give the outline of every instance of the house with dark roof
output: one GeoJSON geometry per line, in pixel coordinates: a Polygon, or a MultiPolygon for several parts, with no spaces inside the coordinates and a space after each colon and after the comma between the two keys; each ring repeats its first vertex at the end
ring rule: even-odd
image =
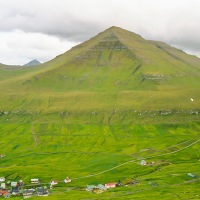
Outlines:
{"type": "Polygon", "coordinates": [[[32,196],[34,196],[35,192],[35,189],[31,188],[32,189],[26,189],[22,191],[23,196],[24,198],[28,198],[32,196]]]}
{"type": "Polygon", "coordinates": [[[37,187],[36,190],[38,196],[48,196],[49,194],[47,187],[37,187]]]}
{"type": "Polygon", "coordinates": [[[17,186],[13,186],[11,189],[11,195],[18,195],[19,193],[19,187],[17,186]]]}

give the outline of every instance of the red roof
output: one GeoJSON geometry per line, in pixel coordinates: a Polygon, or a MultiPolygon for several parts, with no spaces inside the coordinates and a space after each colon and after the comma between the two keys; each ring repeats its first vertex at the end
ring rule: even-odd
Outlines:
{"type": "Polygon", "coordinates": [[[110,183],[104,184],[107,186],[112,186],[117,184],[112,182],[110,183]]]}
{"type": "Polygon", "coordinates": [[[8,190],[0,190],[0,196],[5,195],[8,193],[8,190]]]}

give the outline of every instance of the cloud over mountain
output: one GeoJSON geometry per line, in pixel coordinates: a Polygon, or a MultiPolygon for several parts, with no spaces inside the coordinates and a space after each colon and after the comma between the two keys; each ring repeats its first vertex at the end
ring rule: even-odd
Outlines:
{"type": "MultiPolygon", "coordinates": [[[[171,0],[167,1],[151,0],[93,0],[77,0],[73,1],[65,0],[28,0],[7,0],[0,3],[0,13],[1,35],[12,34],[12,37],[19,37],[18,31],[23,31],[23,37],[28,39],[31,34],[41,34],[47,37],[57,38],[57,44],[53,47],[58,49],[55,53],[64,51],[62,49],[67,49],[70,44],[75,44],[88,39],[103,30],[113,25],[122,27],[137,33],[148,39],[160,40],[179,47],[188,52],[194,53],[200,56],[200,46],[198,41],[200,41],[200,29],[198,25],[200,22],[200,14],[199,10],[200,4],[199,0],[171,0]]],[[[17,57],[13,49],[17,49],[20,44],[13,45],[7,48],[12,48],[13,53],[11,57],[13,57],[13,62],[21,62],[20,59],[27,59],[28,55],[24,54],[24,58],[17,57]]],[[[3,60],[9,62],[5,55],[11,50],[9,49],[5,53],[1,54],[3,60]]],[[[36,44],[42,49],[46,47],[42,41],[36,44]]],[[[53,57],[51,56],[42,56],[44,61],[53,57]]],[[[5,36],[6,41],[9,43],[10,38],[5,36]]],[[[32,49],[30,40],[30,51],[32,49]]],[[[53,48],[48,50],[52,52],[53,48]]],[[[32,56],[36,58],[37,54],[32,56]]],[[[45,53],[49,53],[47,49],[45,53]]],[[[27,42],[27,49],[29,44],[27,42]]]]}

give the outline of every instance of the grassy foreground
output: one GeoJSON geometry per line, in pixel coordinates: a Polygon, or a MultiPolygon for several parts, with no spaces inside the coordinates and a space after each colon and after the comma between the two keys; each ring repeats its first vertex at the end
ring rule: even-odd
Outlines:
{"type": "MultiPolygon", "coordinates": [[[[16,123],[16,122],[1,121],[1,134],[0,149],[1,153],[7,155],[0,160],[0,175],[6,177],[10,180],[18,180],[22,179],[30,186],[30,178],[37,177],[46,185],[50,181],[55,179],[61,181],[68,175],[73,181],[67,185],[61,183],[52,190],[48,199],[131,199],[135,198],[144,199],[153,199],[160,198],[161,194],[163,199],[179,199],[183,197],[185,199],[197,199],[199,183],[199,158],[200,156],[199,143],[185,149],[184,148],[188,146],[200,138],[199,132],[200,128],[200,123],[171,124],[135,125],[114,125],[70,124],[63,123],[61,119],[58,123],[46,122],[28,122],[26,117],[23,122],[16,123]],[[138,180],[139,184],[131,186],[111,189],[101,194],[92,194],[82,190],[89,184],[93,184],[122,181],[133,177],[138,180]],[[80,178],[104,171],[130,160],[135,160],[108,172],[87,178],[80,178]],[[151,166],[140,166],[139,163],[144,158],[148,162],[156,162],[151,166]],[[195,174],[196,178],[187,177],[189,172],[195,174]],[[156,182],[156,187],[151,185],[156,182]],[[172,153],[179,150],[182,150],[176,153],[172,153]]],[[[32,197],[32,199],[42,199],[42,197],[32,197]]]]}

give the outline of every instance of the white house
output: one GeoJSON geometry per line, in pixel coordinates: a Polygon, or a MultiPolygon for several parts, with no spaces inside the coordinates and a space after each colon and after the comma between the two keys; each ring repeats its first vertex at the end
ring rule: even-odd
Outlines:
{"type": "Polygon", "coordinates": [[[141,160],[140,165],[144,166],[148,164],[147,163],[145,160],[141,160]]]}
{"type": "Polygon", "coordinates": [[[12,187],[16,187],[18,183],[16,182],[11,182],[11,185],[12,187]]]}
{"type": "Polygon", "coordinates": [[[0,177],[0,182],[4,182],[5,180],[5,178],[4,177],[0,177]]]}
{"type": "Polygon", "coordinates": [[[39,179],[36,178],[32,178],[34,179],[31,179],[31,183],[39,183],[39,179]]]}
{"type": "Polygon", "coordinates": [[[52,186],[58,184],[58,181],[54,180],[50,182],[50,186],[51,184],[52,186]]]}
{"type": "Polygon", "coordinates": [[[70,180],[67,176],[64,181],[64,183],[68,183],[71,182],[71,178],[70,180]]]}
{"type": "Polygon", "coordinates": [[[3,189],[5,189],[6,185],[5,183],[1,183],[1,186],[0,187],[3,189]]]}

